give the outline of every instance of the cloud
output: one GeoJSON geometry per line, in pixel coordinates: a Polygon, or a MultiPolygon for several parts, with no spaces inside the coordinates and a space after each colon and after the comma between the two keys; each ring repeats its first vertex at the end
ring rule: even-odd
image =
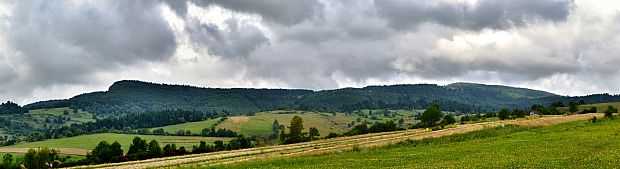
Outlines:
{"type": "Polygon", "coordinates": [[[219,0],[197,0],[192,3],[205,7],[211,5],[216,5],[239,12],[258,14],[264,18],[265,20],[287,25],[295,24],[314,17],[322,13],[322,4],[316,0],[293,1],[287,0],[251,0],[241,1],[219,0]]]}
{"type": "Polygon", "coordinates": [[[378,10],[381,15],[389,20],[389,24],[394,28],[400,30],[414,28],[423,23],[428,22],[432,22],[451,27],[472,30],[479,30],[487,28],[494,29],[507,29],[516,26],[524,26],[530,22],[536,22],[549,21],[554,22],[567,20],[566,19],[570,12],[573,1],[569,0],[479,0],[472,4],[466,1],[418,1],[395,0],[391,1],[375,1],[378,10]]]}
{"type": "Polygon", "coordinates": [[[188,12],[188,2],[184,0],[162,0],[162,2],[169,6],[175,13],[177,15],[182,18],[186,17],[186,16],[188,12]]]}
{"type": "Polygon", "coordinates": [[[206,46],[211,54],[233,58],[243,58],[248,56],[255,49],[261,45],[268,42],[268,40],[260,29],[250,24],[233,19],[227,19],[225,22],[228,30],[221,29],[217,25],[200,23],[196,21],[190,22],[192,24],[188,26],[188,30],[189,36],[194,43],[198,43],[198,46],[206,46]]]}
{"type": "Polygon", "coordinates": [[[115,70],[120,65],[130,65],[145,61],[167,61],[176,49],[175,37],[168,24],[161,18],[159,4],[146,1],[119,1],[97,2],[59,1],[14,1],[11,17],[6,20],[6,39],[11,57],[20,58],[20,71],[17,78],[11,78],[7,81],[3,80],[2,84],[23,92],[18,93],[26,94],[36,88],[40,87],[44,88],[58,84],[81,84],[98,81],[92,77],[92,73],[115,70]]]}
{"type": "Polygon", "coordinates": [[[371,0],[349,1],[243,1],[195,0],[185,1],[161,0],[157,1],[22,1],[0,2],[0,55],[0,98],[28,102],[50,98],[60,98],[78,93],[104,89],[116,80],[131,79],[214,87],[252,87],[330,89],[342,87],[403,83],[437,83],[444,84],[461,81],[509,85],[532,88],[570,95],[619,91],[620,73],[614,64],[620,62],[620,30],[619,3],[611,0],[592,1],[582,0],[415,0],[375,1],[371,0]]]}

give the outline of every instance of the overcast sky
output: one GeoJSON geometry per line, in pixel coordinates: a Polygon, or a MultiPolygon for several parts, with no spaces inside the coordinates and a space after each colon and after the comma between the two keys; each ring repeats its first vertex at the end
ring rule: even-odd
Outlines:
{"type": "Polygon", "coordinates": [[[115,81],[126,79],[210,87],[305,88],[318,90],[345,87],[360,87],[368,85],[469,82],[506,85],[543,90],[563,95],[581,95],[597,93],[620,93],[620,0],[353,0],[302,0],[215,0],[193,1],[167,0],[155,1],[117,0],[104,1],[74,0],[0,0],[0,101],[12,100],[21,104],[50,99],[67,98],[81,93],[106,90],[115,81]]]}

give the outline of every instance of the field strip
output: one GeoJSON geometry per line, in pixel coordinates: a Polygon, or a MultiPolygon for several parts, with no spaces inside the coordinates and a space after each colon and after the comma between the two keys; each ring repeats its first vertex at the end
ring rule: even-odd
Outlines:
{"type": "MultiPolygon", "coordinates": [[[[88,150],[75,148],[53,148],[60,151],[60,154],[69,155],[86,155],[88,152],[88,150]]],[[[0,153],[27,153],[30,148],[0,148],[0,153]]]]}
{"type": "Polygon", "coordinates": [[[187,161],[193,161],[193,158],[199,158],[203,160],[215,159],[227,157],[226,158],[241,156],[244,156],[254,154],[261,154],[270,153],[276,151],[288,151],[296,149],[319,146],[325,146],[331,144],[338,144],[344,142],[358,141],[359,140],[376,139],[384,137],[393,137],[405,133],[420,132],[424,132],[424,130],[402,130],[404,131],[387,132],[381,133],[377,133],[366,135],[361,135],[349,137],[344,137],[308,142],[287,145],[283,145],[264,147],[245,149],[241,150],[229,151],[223,151],[211,153],[198,154],[182,156],[178,156],[155,159],[144,160],[140,161],[133,161],[121,163],[105,164],[93,166],[87,166],[90,167],[113,167],[121,165],[137,165],[143,163],[151,163],[160,161],[165,160],[172,160],[183,159],[176,162],[187,161]]]}
{"type": "Polygon", "coordinates": [[[550,125],[579,120],[587,119],[593,116],[601,117],[601,114],[584,114],[580,115],[540,117],[536,119],[516,121],[517,120],[505,121],[487,122],[471,124],[459,125],[455,127],[436,131],[427,131],[418,129],[379,133],[329,139],[293,144],[253,148],[240,150],[226,151],[170,157],[120,163],[74,167],[77,168],[155,168],[185,166],[206,166],[233,163],[256,159],[263,159],[276,157],[300,155],[320,154],[350,150],[354,147],[374,147],[394,144],[407,139],[413,139],[417,140],[432,137],[440,137],[460,133],[465,133],[499,126],[505,124],[509,124],[527,126],[539,126],[550,125]]]}

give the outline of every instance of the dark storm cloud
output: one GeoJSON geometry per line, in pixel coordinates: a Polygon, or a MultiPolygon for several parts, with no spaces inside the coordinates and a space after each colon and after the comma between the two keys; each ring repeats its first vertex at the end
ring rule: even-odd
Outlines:
{"type": "Polygon", "coordinates": [[[565,21],[570,12],[573,0],[480,0],[472,5],[466,2],[432,1],[420,1],[392,0],[382,1],[375,1],[378,10],[381,15],[388,19],[390,25],[396,29],[408,29],[419,25],[426,22],[432,22],[451,27],[472,30],[480,30],[485,28],[498,29],[506,29],[515,26],[525,26],[528,22],[545,21],[565,21]]]}
{"type": "Polygon", "coordinates": [[[260,29],[256,27],[234,19],[227,19],[226,24],[228,30],[224,30],[212,24],[205,24],[194,22],[190,25],[188,25],[188,32],[192,41],[199,44],[196,46],[207,46],[210,53],[215,55],[233,58],[237,58],[248,57],[251,52],[264,43],[268,42],[268,40],[260,29]]]}
{"type": "Polygon", "coordinates": [[[196,0],[192,1],[199,6],[205,7],[213,4],[236,11],[250,13],[259,14],[266,20],[288,25],[295,24],[311,18],[322,13],[323,5],[316,0],[303,0],[299,1],[289,0],[196,0]]]}
{"type": "Polygon", "coordinates": [[[162,0],[162,2],[163,2],[169,6],[175,13],[177,15],[182,18],[183,18],[187,15],[188,9],[188,1],[184,0],[162,0]]]}
{"type": "MultiPolygon", "coordinates": [[[[19,80],[15,85],[25,85],[23,90],[32,90],[27,87],[82,83],[93,79],[92,74],[100,71],[111,70],[120,65],[129,65],[143,61],[164,61],[171,57],[176,48],[175,36],[166,22],[162,19],[158,4],[150,1],[100,1],[92,2],[50,1],[21,1],[15,1],[15,6],[12,18],[9,20],[10,26],[7,40],[9,45],[18,52],[24,62],[22,66],[26,67],[19,80]]],[[[6,83],[12,82],[2,81],[6,83]]]]}

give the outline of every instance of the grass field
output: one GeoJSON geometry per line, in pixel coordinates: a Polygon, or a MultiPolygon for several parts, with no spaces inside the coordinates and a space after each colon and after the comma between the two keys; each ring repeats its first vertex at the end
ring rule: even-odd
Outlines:
{"type": "Polygon", "coordinates": [[[193,133],[201,133],[204,128],[210,128],[214,125],[215,125],[217,121],[221,118],[215,118],[217,119],[213,119],[202,121],[196,122],[192,122],[180,124],[172,125],[161,127],[151,128],[151,130],[162,128],[167,132],[172,133],[174,133],[179,130],[189,130],[193,133]]]}
{"type": "MultiPolygon", "coordinates": [[[[405,130],[389,132],[367,134],[348,137],[333,138],[293,144],[261,147],[247,149],[188,155],[119,163],[85,166],[81,166],[76,168],[107,168],[111,167],[123,169],[148,168],[193,167],[206,167],[227,164],[241,163],[245,166],[232,166],[242,168],[246,166],[250,168],[255,168],[243,162],[254,161],[265,162],[259,160],[274,159],[294,159],[312,157],[331,153],[339,154],[350,151],[358,147],[364,149],[389,146],[399,143],[406,140],[421,140],[427,138],[433,138],[445,136],[455,135],[510,125],[525,126],[548,126],[563,123],[589,119],[595,116],[602,118],[603,114],[578,114],[580,115],[560,116],[547,116],[534,119],[485,122],[472,124],[457,125],[443,130],[433,131],[421,129],[405,130]]],[[[471,138],[461,136],[457,141],[474,140],[478,140],[485,137],[471,138]]],[[[335,168],[332,166],[323,166],[316,165],[312,166],[304,166],[307,168],[335,168]]],[[[355,166],[353,167],[367,168],[376,164],[366,164],[368,166],[355,166]]],[[[266,162],[266,166],[279,167],[271,165],[271,160],[266,162]]],[[[372,157],[381,161],[384,157],[372,157]]],[[[349,159],[349,162],[356,162],[357,159],[349,159]]],[[[390,154],[389,152],[383,152],[383,155],[390,154]]],[[[477,134],[473,136],[481,135],[485,136],[484,134],[477,134]]],[[[298,168],[293,166],[289,166],[289,168],[298,168]]],[[[395,167],[398,168],[407,168],[405,167],[395,167]]],[[[348,166],[346,168],[352,168],[348,166]]]]}
{"type": "Polygon", "coordinates": [[[223,138],[191,136],[166,136],[144,135],[115,134],[111,133],[103,133],[99,134],[86,135],[57,139],[52,139],[36,142],[21,143],[11,146],[5,147],[1,147],[0,150],[4,148],[35,148],[39,147],[60,148],[73,148],[89,150],[93,149],[101,141],[106,141],[110,143],[117,141],[122,145],[122,149],[126,152],[134,137],[138,136],[149,141],[154,139],[159,142],[160,146],[162,147],[166,144],[175,143],[177,147],[184,146],[189,149],[191,149],[192,145],[197,145],[201,141],[205,141],[211,143],[217,140],[229,141],[232,138],[223,138]]]}
{"type": "Polygon", "coordinates": [[[579,110],[580,112],[584,110],[584,109],[588,109],[594,106],[595,107],[597,108],[597,112],[600,113],[602,113],[607,110],[608,106],[610,106],[610,105],[616,108],[620,108],[620,102],[613,102],[611,103],[599,103],[595,104],[583,105],[579,106],[579,110]]]}
{"type": "Polygon", "coordinates": [[[485,130],[439,138],[433,138],[385,147],[375,148],[316,156],[309,156],[289,158],[280,158],[269,160],[262,160],[219,166],[215,168],[616,168],[620,162],[620,120],[609,120],[593,124],[584,120],[551,126],[535,128],[529,127],[516,127],[510,126],[485,130]]]}
{"type": "Polygon", "coordinates": [[[365,109],[361,111],[363,114],[368,115],[368,118],[362,118],[362,121],[366,120],[370,122],[380,121],[384,121],[388,120],[397,121],[401,118],[403,118],[406,122],[407,123],[414,123],[417,122],[413,120],[414,115],[423,113],[425,111],[423,110],[387,110],[390,112],[395,114],[395,117],[388,117],[384,116],[383,111],[385,110],[377,109],[373,110],[365,109]],[[374,120],[369,117],[373,117],[369,114],[372,112],[373,113],[372,115],[376,116],[378,120],[374,120]]]}
{"type": "Polygon", "coordinates": [[[230,117],[221,124],[216,127],[220,128],[224,128],[233,130],[245,135],[260,135],[272,133],[272,125],[274,120],[278,120],[279,124],[287,126],[290,124],[290,120],[295,116],[299,116],[303,119],[305,131],[311,127],[316,127],[319,131],[321,135],[326,135],[331,132],[344,132],[349,130],[348,124],[356,119],[358,116],[346,116],[342,113],[336,113],[336,116],[330,113],[313,112],[305,111],[272,111],[270,112],[266,112],[258,113],[254,116],[244,116],[230,117]]]}
{"type": "MultiPolygon", "coordinates": [[[[589,109],[592,107],[596,107],[597,109],[597,113],[602,113],[607,110],[608,106],[610,106],[610,105],[616,108],[620,109],[620,102],[612,102],[608,103],[602,103],[590,104],[582,105],[578,106],[578,112],[580,112],[584,110],[585,109],[589,109]]],[[[568,112],[568,107],[563,107],[559,108],[559,110],[564,112],[568,112]]]]}

